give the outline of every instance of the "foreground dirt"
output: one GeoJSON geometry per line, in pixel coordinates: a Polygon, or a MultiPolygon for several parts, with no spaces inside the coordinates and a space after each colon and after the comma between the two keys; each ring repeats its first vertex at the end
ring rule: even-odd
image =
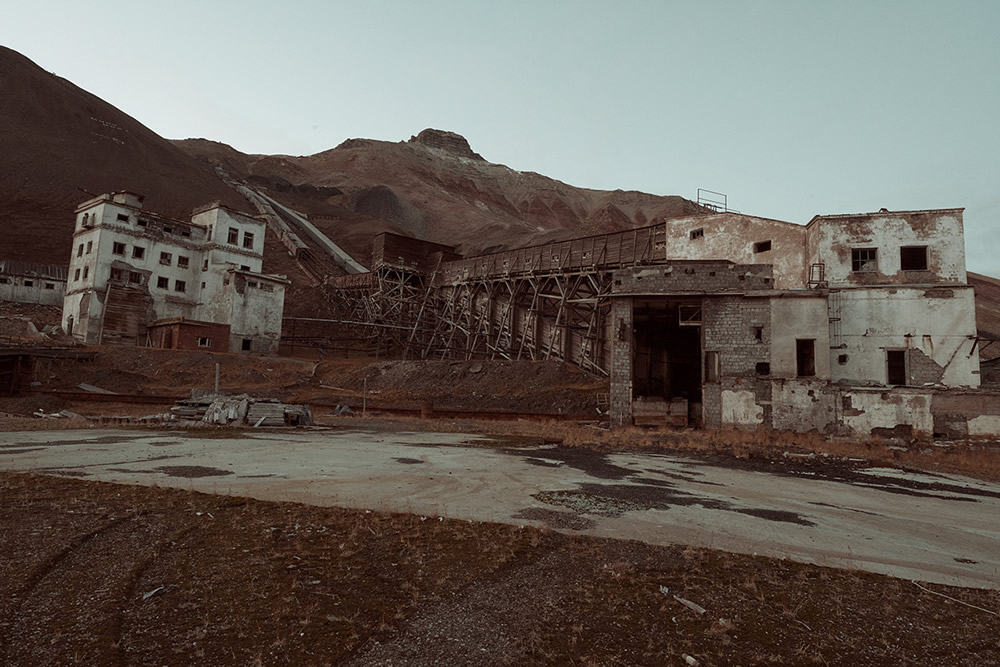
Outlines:
{"type": "Polygon", "coordinates": [[[887,577],[704,550],[567,536],[530,528],[222,497],[183,491],[107,484],[63,478],[1,474],[0,493],[0,660],[5,664],[493,664],[684,664],[684,654],[706,664],[993,664],[1000,660],[1000,592],[918,585],[887,577]]]}

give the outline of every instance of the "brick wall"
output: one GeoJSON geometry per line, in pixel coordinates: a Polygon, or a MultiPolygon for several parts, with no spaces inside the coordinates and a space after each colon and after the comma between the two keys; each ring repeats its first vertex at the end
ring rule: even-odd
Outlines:
{"type": "Polygon", "coordinates": [[[665,265],[633,267],[614,272],[612,292],[616,294],[670,294],[756,291],[773,289],[773,268],[769,265],[745,265],[726,262],[674,262],[665,265]]]}
{"type": "Polygon", "coordinates": [[[610,315],[610,332],[609,340],[611,352],[610,366],[609,413],[612,428],[619,428],[631,424],[632,380],[632,355],[633,333],[632,298],[613,298],[611,302],[610,315]]]}
{"type": "Polygon", "coordinates": [[[757,363],[770,363],[771,321],[771,311],[770,300],[766,298],[747,298],[736,296],[705,297],[702,310],[704,351],[718,351],[720,359],[719,363],[720,377],[744,376],[755,377],[757,363]],[[757,339],[756,328],[761,328],[761,340],[757,339]]]}

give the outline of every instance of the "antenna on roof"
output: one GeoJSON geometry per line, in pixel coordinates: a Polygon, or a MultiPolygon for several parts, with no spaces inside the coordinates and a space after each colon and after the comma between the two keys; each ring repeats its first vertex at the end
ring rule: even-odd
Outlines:
{"type": "Polygon", "coordinates": [[[702,188],[698,188],[697,193],[697,203],[698,205],[716,212],[725,212],[740,213],[728,207],[728,199],[726,194],[708,190],[702,188]]]}

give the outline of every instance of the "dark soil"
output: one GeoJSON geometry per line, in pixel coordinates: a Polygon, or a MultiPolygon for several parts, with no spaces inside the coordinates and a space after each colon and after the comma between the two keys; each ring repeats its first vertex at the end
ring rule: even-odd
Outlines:
{"type": "Polygon", "coordinates": [[[29,475],[0,475],[0,664],[292,664],[417,665],[558,664],[683,665],[686,654],[704,664],[986,665],[1000,663],[1000,592],[924,585],[878,575],[705,550],[576,537],[531,528],[329,508],[29,475]],[[703,615],[678,600],[675,595],[707,609],[703,615]]]}

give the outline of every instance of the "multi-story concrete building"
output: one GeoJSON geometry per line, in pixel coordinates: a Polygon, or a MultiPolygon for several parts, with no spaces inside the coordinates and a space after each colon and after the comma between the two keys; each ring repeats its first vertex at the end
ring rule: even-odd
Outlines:
{"type": "Polygon", "coordinates": [[[46,305],[62,305],[67,279],[65,268],[10,260],[0,260],[0,301],[5,301],[46,305]]]}
{"type": "Polygon", "coordinates": [[[214,203],[195,210],[190,221],[181,221],[143,210],[141,196],[126,191],[98,196],[77,206],[75,234],[63,307],[63,329],[89,344],[118,343],[164,347],[193,347],[221,351],[271,352],[277,349],[281,333],[284,291],[288,281],[282,276],[262,274],[265,222],[214,203]]]}

